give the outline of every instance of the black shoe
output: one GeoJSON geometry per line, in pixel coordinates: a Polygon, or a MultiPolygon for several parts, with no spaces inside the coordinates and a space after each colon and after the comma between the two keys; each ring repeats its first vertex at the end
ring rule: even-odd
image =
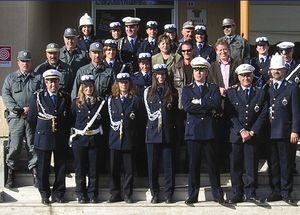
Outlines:
{"type": "Polygon", "coordinates": [[[130,204],[134,202],[133,201],[131,197],[131,196],[126,195],[125,194],[124,199],[125,202],[130,204]]]}
{"type": "Polygon", "coordinates": [[[236,195],[232,197],[229,202],[232,204],[235,204],[243,202],[244,200],[243,196],[237,195],[236,195]]]}
{"type": "Polygon", "coordinates": [[[89,199],[89,203],[96,204],[97,203],[97,199],[98,198],[94,197],[89,199]]]}
{"type": "Polygon", "coordinates": [[[172,197],[168,197],[167,199],[166,197],[165,203],[168,204],[172,204],[173,202],[173,201],[172,197]]]}
{"type": "Polygon", "coordinates": [[[121,202],[122,200],[120,196],[111,196],[109,200],[106,202],[110,203],[121,202]]]}
{"type": "Polygon", "coordinates": [[[49,204],[50,206],[50,203],[49,198],[42,198],[41,203],[48,206],[49,204]]]}
{"type": "Polygon", "coordinates": [[[271,202],[278,201],[282,200],[282,199],[281,195],[275,192],[272,192],[266,199],[267,202],[271,202]]]}
{"type": "Polygon", "coordinates": [[[192,207],[194,207],[194,203],[195,203],[199,202],[197,200],[189,199],[190,198],[186,199],[184,203],[189,206],[192,207]]]}
{"type": "Polygon", "coordinates": [[[283,197],[282,200],[286,202],[286,203],[290,205],[297,206],[297,204],[295,200],[289,195],[287,197],[283,197]]]}
{"type": "Polygon", "coordinates": [[[79,204],[83,204],[87,203],[87,199],[84,197],[78,197],[77,200],[79,204]]]}
{"type": "Polygon", "coordinates": [[[64,203],[65,202],[63,197],[58,197],[54,196],[53,198],[52,196],[52,202],[60,203],[64,203]]]}
{"type": "Polygon", "coordinates": [[[156,195],[152,197],[151,202],[153,204],[159,203],[159,199],[158,195],[156,195]]]}

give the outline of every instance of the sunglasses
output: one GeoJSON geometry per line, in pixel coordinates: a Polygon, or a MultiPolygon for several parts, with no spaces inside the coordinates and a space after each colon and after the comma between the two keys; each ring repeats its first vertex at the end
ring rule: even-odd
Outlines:
{"type": "Polygon", "coordinates": [[[185,50],[181,50],[181,52],[191,52],[192,50],[193,49],[189,49],[185,50]]]}
{"type": "Polygon", "coordinates": [[[226,25],[228,26],[223,26],[223,29],[229,28],[233,27],[230,25],[226,25]]]}

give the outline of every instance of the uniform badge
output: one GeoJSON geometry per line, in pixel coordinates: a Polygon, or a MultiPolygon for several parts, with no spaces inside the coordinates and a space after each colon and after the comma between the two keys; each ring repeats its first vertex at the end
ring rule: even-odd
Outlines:
{"type": "Polygon", "coordinates": [[[299,77],[295,77],[294,82],[295,80],[295,83],[299,84],[300,80],[300,78],[299,77]]]}
{"type": "Polygon", "coordinates": [[[132,112],[130,113],[130,117],[132,120],[135,119],[135,114],[136,113],[132,112]]]}
{"type": "Polygon", "coordinates": [[[101,114],[98,114],[97,119],[98,120],[102,119],[101,118],[101,114]]]}
{"type": "Polygon", "coordinates": [[[170,103],[167,104],[167,109],[170,110],[171,110],[172,106],[172,104],[170,103]]]}
{"type": "Polygon", "coordinates": [[[256,104],[254,108],[255,113],[256,112],[259,112],[260,108],[258,104],[256,104]]]}
{"type": "Polygon", "coordinates": [[[284,97],[283,101],[282,99],[282,103],[285,107],[288,103],[288,102],[286,98],[284,97]]]}

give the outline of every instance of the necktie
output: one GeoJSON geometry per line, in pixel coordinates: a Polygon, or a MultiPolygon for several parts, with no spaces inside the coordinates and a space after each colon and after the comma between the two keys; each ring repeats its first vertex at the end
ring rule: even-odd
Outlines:
{"type": "Polygon", "coordinates": [[[260,58],[260,63],[262,68],[264,64],[264,58],[260,58]]]}
{"type": "Polygon", "coordinates": [[[53,94],[51,97],[53,104],[56,105],[56,95],[53,94]]]}
{"type": "Polygon", "coordinates": [[[203,48],[203,44],[199,43],[201,44],[198,44],[199,53],[200,53],[202,48],[203,48]]]}
{"type": "Polygon", "coordinates": [[[134,50],[134,39],[131,39],[130,42],[131,45],[134,50]]]}
{"type": "Polygon", "coordinates": [[[198,92],[201,97],[202,95],[203,89],[203,85],[199,85],[198,88],[198,92]]]}
{"type": "Polygon", "coordinates": [[[249,91],[251,90],[248,89],[246,89],[244,90],[246,101],[249,102],[249,91]]]}
{"type": "Polygon", "coordinates": [[[151,41],[150,44],[151,47],[155,46],[154,45],[154,41],[151,41]]]}
{"type": "Polygon", "coordinates": [[[290,69],[290,64],[289,63],[285,63],[285,66],[289,72],[290,69]]]}
{"type": "Polygon", "coordinates": [[[158,93],[161,100],[162,99],[163,93],[163,88],[162,87],[158,87],[157,91],[158,89],[158,93]]]}
{"type": "Polygon", "coordinates": [[[274,87],[275,91],[278,90],[278,86],[279,84],[278,83],[274,83],[274,87]]]}
{"type": "Polygon", "coordinates": [[[90,108],[91,104],[91,100],[92,99],[88,98],[87,98],[86,102],[87,100],[87,104],[90,108]]]}
{"type": "Polygon", "coordinates": [[[113,68],[113,63],[111,61],[109,64],[110,68],[113,68]]]}

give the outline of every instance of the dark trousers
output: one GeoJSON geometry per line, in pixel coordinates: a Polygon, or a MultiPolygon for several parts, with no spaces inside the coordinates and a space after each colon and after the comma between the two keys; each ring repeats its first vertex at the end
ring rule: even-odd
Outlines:
{"type": "Polygon", "coordinates": [[[75,176],[76,187],[75,190],[77,197],[81,198],[82,197],[97,198],[98,194],[98,154],[99,152],[98,147],[82,146],[74,145],[72,146],[74,158],[75,176]],[[86,176],[88,176],[88,186],[86,183],[86,176]]]}
{"type": "Polygon", "coordinates": [[[65,151],[63,150],[45,150],[35,149],[35,150],[37,154],[37,172],[38,188],[42,198],[49,198],[51,194],[49,180],[51,156],[53,151],[54,159],[54,165],[55,179],[52,190],[52,196],[60,198],[62,198],[65,192],[66,188],[65,184],[66,168],[65,151]]]}
{"type": "Polygon", "coordinates": [[[148,143],[147,146],[148,162],[148,166],[149,184],[151,192],[151,195],[154,196],[159,194],[159,163],[161,163],[161,159],[163,159],[164,179],[164,192],[165,198],[170,198],[173,196],[175,183],[174,169],[173,158],[173,148],[170,146],[165,144],[159,143],[153,143],[155,144],[148,143]]]}
{"type": "Polygon", "coordinates": [[[189,199],[197,201],[199,192],[200,182],[200,173],[201,159],[204,155],[206,158],[208,169],[207,167],[210,182],[212,189],[213,198],[218,199],[223,196],[223,192],[220,183],[220,175],[219,170],[217,166],[217,159],[214,147],[214,140],[197,141],[193,141],[189,140],[187,142],[189,161],[189,165],[188,188],[188,193],[189,199]]]}
{"type": "Polygon", "coordinates": [[[271,188],[272,187],[274,191],[281,195],[282,197],[286,197],[292,192],[293,188],[293,176],[292,169],[294,160],[292,155],[294,151],[294,147],[298,146],[295,144],[291,144],[289,140],[287,139],[278,139],[274,140],[275,139],[271,140],[270,150],[270,163],[271,167],[269,172],[272,182],[271,188]]]}
{"type": "Polygon", "coordinates": [[[257,186],[258,164],[257,153],[257,146],[255,142],[250,140],[246,143],[241,143],[231,144],[230,165],[231,182],[234,195],[243,196],[244,193],[247,199],[256,195],[255,191],[257,186]],[[245,163],[246,179],[244,184],[243,180],[243,175],[244,165],[245,163]]]}
{"type": "Polygon", "coordinates": [[[132,195],[133,187],[133,155],[132,151],[123,151],[111,149],[110,152],[110,170],[112,181],[111,179],[110,187],[110,191],[112,196],[120,196],[121,194],[121,181],[123,181],[123,193],[124,195],[129,197],[132,195]],[[123,171],[123,180],[121,180],[122,173],[123,171]]]}

